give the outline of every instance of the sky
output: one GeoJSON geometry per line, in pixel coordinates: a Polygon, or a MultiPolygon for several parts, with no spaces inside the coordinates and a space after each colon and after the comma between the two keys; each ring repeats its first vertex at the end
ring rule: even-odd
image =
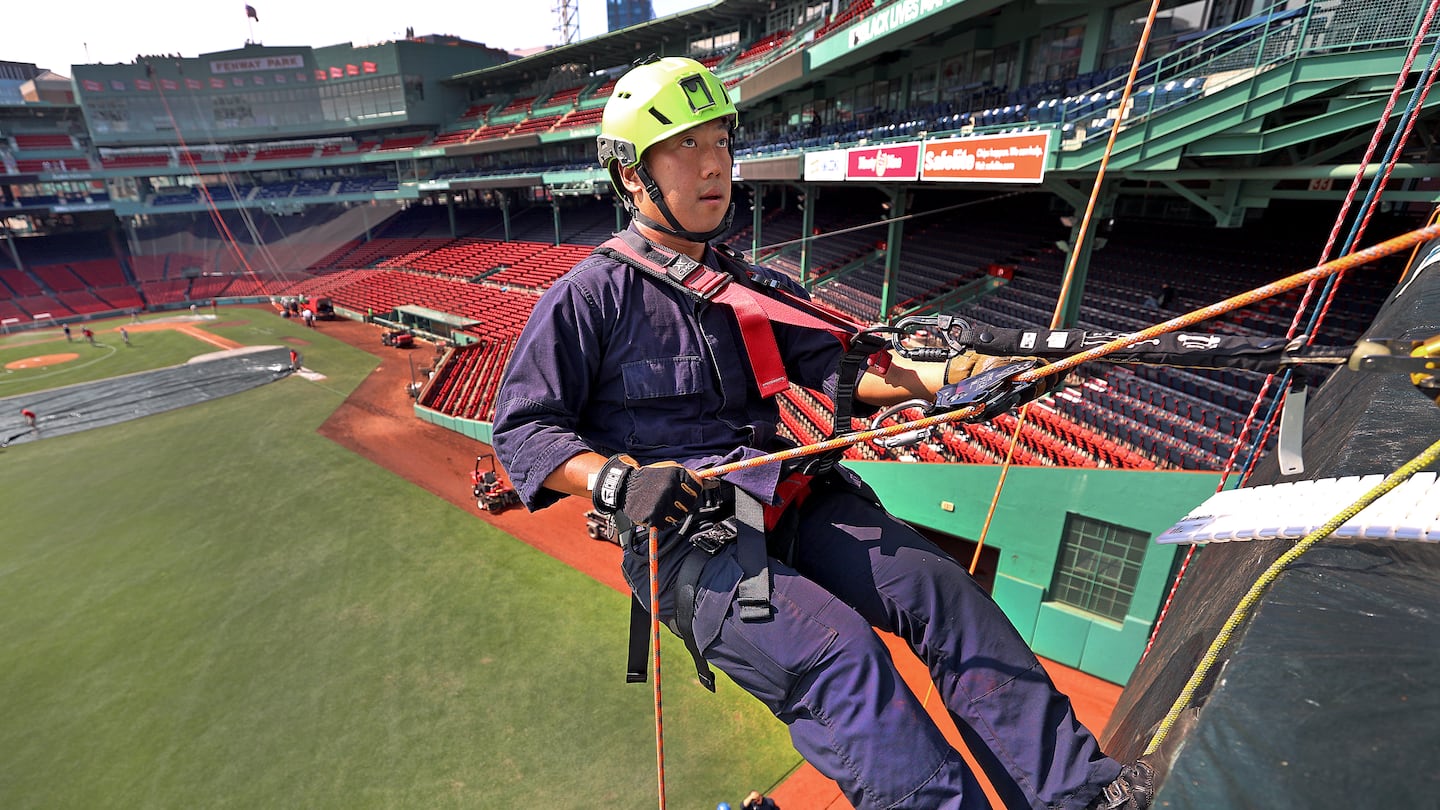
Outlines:
{"type": "MultiPolygon", "coordinates": [[[[401,38],[408,26],[417,34],[450,34],[509,51],[559,44],[557,0],[31,0],[23,4],[11,1],[0,15],[0,61],[32,63],[69,77],[71,64],[131,62],[140,54],[179,54],[185,57],[241,47],[249,39],[271,46],[326,46],[350,42],[358,46],[401,38]],[[257,10],[258,22],[249,19],[245,11],[246,2],[257,10]]],[[[606,32],[605,0],[578,0],[580,38],[589,38],[606,32]]],[[[711,0],[651,0],[657,18],[706,4],[711,0]]]]}

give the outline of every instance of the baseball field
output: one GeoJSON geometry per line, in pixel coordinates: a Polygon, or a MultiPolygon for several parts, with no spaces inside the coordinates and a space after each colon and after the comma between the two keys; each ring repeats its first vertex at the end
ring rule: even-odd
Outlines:
{"type": "MultiPolygon", "coordinates": [[[[87,432],[21,442],[0,451],[0,803],[7,808],[599,808],[655,806],[656,796],[653,695],[650,688],[622,682],[628,597],[498,529],[489,518],[447,500],[324,437],[318,430],[382,361],[374,354],[260,309],[224,309],[198,328],[233,344],[295,346],[322,380],[291,376],[236,395],[87,432]]],[[[670,807],[704,810],[777,783],[800,763],[780,723],[721,676],[718,696],[697,686],[682,644],[665,634],[665,774],[670,807]]],[[[215,350],[216,345],[156,321],[138,326],[122,321],[93,323],[98,345],[66,341],[57,328],[0,338],[0,398],[166,366],[215,350]],[[114,331],[129,326],[130,346],[114,331]]]]}

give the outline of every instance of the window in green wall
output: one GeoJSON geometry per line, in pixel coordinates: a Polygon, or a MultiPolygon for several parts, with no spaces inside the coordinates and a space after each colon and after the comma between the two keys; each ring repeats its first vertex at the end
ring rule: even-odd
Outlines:
{"type": "Polygon", "coordinates": [[[1057,568],[1049,595],[1051,599],[1117,621],[1124,621],[1136,585],[1150,535],[1137,530],[1068,512],[1057,568]]]}

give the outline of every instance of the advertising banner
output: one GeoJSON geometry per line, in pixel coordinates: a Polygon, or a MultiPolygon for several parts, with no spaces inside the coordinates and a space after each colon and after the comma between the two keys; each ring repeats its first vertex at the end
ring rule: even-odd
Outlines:
{"type": "Polygon", "coordinates": [[[921,143],[911,142],[871,147],[854,148],[847,150],[847,167],[846,172],[848,180],[872,180],[895,181],[914,180],[918,178],[921,143]]]}
{"type": "Polygon", "coordinates": [[[1039,183],[1043,181],[1049,146],[1050,130],[1044,131],[955,138],[925,142],[921,168],[924,181],[999,183],[1039,183]]]}
{"type": "Polygon", "coordinates": [[[846,154],[844,150],[818,150],[805,152],[803,178],[807,181],[841,181],[845,179],[846,173],[846,154]]]}

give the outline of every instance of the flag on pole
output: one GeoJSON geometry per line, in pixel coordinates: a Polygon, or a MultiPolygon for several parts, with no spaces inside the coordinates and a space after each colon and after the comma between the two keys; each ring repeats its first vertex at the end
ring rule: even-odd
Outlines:
{"type": "Polygon", "coordinates": [[[258,14],[256,10],[252,5],[245,5],[245,10],[247,17],[258,22],[258,14]]]}

